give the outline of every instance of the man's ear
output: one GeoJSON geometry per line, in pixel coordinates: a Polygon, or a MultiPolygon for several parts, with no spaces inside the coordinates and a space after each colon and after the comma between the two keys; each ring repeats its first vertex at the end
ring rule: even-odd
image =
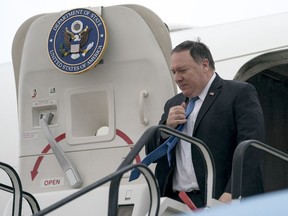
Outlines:
{"type": "Polygon", "coordinates": [[[204,59],[202,62],[202,64],[205,69],[205,71],[208,71],[210,69],[209,64],[209,63],[208,59],[204,59]]]}

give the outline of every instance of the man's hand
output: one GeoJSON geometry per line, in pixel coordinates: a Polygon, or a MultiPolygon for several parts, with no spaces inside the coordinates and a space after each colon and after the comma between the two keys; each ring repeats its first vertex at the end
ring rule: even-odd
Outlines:
{"type": "Polygon", "coordinates": [[[185,109],[186,105],[185,102],[182,102],[182,104],[177,106],[171,107],[169,111],[168,117],[166,123],[166,125],[170,127],[175,128],[180,124],[186,123],[187,121],[185,113],[185,109]]]}
{"type": "Polygon", "coordinates": [[[219,201],[224,202],[222,203],[227,203],[227,204],[231,202],[232,201],[232,197],[231,193],[224,192],[219,199],[219,201]]]}

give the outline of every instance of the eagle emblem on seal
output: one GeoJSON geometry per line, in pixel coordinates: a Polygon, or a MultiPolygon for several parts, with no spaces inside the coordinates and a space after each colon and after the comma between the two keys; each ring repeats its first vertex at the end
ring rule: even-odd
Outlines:
{"type": "Polygon", "coordinates": [[[100,62],[107,47],[107,29],[104,21],[100,15],[94,11],[84,8],[76,8],[61,15],[54,23],[51,28],[48,38],[48,42],[47,51],[52,64],[61,71],[68,74],[76,74],[85,72],[95,67],[100,62]]]}
{"type": "Polygon", "coordinates": [[[90,49],[94,46],[94,42],[92,42],[88,44],[86,43],[88,42],[91,29],[86,24],[85,28],[82,22],[83,21],[77,20],[71,24],[71,28],[66,27],[64,31],[63,32],[63,39],[64,43],[60,45],[59,50],[62,57],[70,56],[73,59],[77,59],[82,56],[85,57],[86,53],[88,53],[90,49]]]}

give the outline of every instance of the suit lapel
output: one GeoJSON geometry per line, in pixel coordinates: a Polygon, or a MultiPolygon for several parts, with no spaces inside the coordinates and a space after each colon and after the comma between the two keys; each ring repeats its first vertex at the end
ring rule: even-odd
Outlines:
{"type": "Polygon", "coordinates": [[[212,105],[219,94],[221,90],[222,84],[222,80],[217,73],[215,79],[211,85],[200,109],[197,117],[196,120],[194,128],[194,132],[196,131],[202,119],[212,105]]]}

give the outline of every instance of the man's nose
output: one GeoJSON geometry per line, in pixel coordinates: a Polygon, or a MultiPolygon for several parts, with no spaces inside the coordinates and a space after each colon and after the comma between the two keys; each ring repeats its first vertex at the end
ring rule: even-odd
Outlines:
{"type": "Polygon", "coordinates": [[[182,80],[182,75],[181,77],[180,73],[175,72],[174,76],[174,80],[177,82],[182,80]]]}

